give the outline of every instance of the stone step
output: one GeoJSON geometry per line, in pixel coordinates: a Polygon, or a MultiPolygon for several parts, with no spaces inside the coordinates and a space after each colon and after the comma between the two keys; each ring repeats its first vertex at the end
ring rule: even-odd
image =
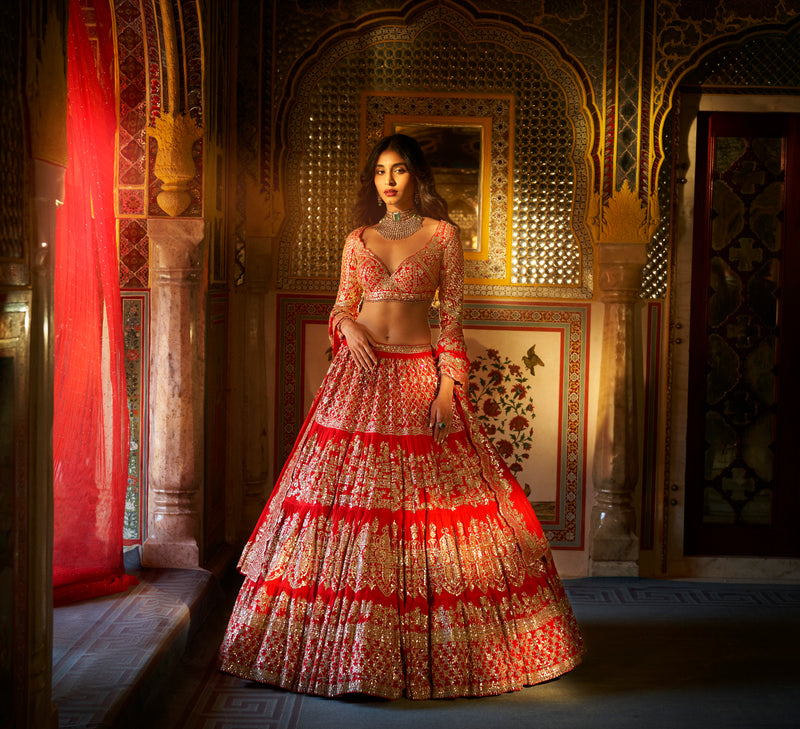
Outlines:
{"type": "Polygon", "coordinates": [[[212,572],[202,569],[153,569],[141,568],[132,572],[140,583],[124,593],[72,604],[54,609],[53,700],[58,709],[59,727],[80,727],[84,729],[124,729],[145,726],[150,709],[168,688],[189,642],[223,595],[219,580],[212,572]]]}

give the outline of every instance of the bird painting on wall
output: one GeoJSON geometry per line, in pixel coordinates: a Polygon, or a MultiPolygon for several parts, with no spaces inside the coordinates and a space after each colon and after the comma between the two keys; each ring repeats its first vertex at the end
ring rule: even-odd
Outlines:
{"type": "Polygon", "coordinates": [[[535,343],[527,351],[526,355],[522,359],[524,364],[533,376],[535,376],[535,366],[545,366],[545,364],[541,358],[535,353],[535,343]]]}

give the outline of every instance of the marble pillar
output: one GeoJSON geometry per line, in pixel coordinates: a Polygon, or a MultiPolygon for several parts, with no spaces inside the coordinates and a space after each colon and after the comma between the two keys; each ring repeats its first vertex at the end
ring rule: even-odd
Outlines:
{"type": "Polygon", "coordinates": [[[142,547],[142,565],[150,567],[199,567],[201,558],[203,453],[203,387],[205,318],[204,314],[205,288],[203,255],[204,221],[197,219],[149,219],[148,229],[151,245],[151,319],[147,538],[142,547]]]}
{"type": "Polygon", "coordinates": [[[589,574],[596,576],[638,576],[639,540],[636,531],[636,515],[634,497],[639,472],[636,393],[635,314],[641,286],[641,272],[646,259],[646,246],[639,242],[603,242],[596,248],[598,265],[598,297],[604,304],[603,339],[601,357],[597,431],[593,463],[594,501],[590,517],[589,574]]]}

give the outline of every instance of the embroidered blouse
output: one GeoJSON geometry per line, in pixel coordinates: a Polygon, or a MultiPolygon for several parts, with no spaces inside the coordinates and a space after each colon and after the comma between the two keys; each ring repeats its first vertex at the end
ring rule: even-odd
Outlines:
{"type": "Polygon", "coordinates": [[[466,383],[469,365],[462,331],[464,262],[462,245],[453,226],[444,221],[439,221],[434,234],[424,247],[403,260],[394,272],[390,272],[381,259],[365,245],[362,236],[366,226],[356,229],[348,236],[343,250],[340,282],[337,297],[329,318],[329,336],[336,352],[339,341],[338,325],[346,318],[357,320],[362,301],[426,301],[431,304],[438,288],[439,294],[440,331],[435,352],[440,374],[445,374],[462,384],[466,383]]]}

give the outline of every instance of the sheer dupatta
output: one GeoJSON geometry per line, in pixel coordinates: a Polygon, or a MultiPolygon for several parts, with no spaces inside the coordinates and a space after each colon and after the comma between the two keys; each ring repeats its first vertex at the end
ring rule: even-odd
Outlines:
{"type": "Polygon", "coordinates": [[[87,32],[79,0],[70,0],[68,44],[68,111],[67,132],[69,160],[65,178],[65,204],[58,212],[55,262],[55,362],[53,439],[54,477],[54,599],[55,605],[124,590],[136,580],[125,574],[123,562],[123,526],[129,434],[113,188],[116,123],[110,10],[107,2],[97,2],[95,8],[98,32],[97,60],[87,32]]]}

